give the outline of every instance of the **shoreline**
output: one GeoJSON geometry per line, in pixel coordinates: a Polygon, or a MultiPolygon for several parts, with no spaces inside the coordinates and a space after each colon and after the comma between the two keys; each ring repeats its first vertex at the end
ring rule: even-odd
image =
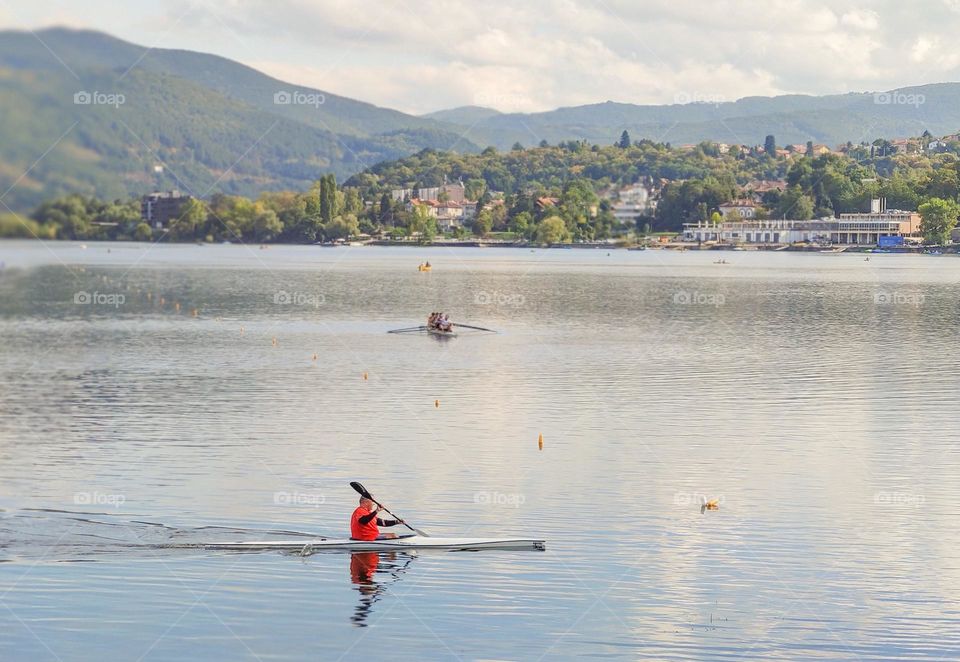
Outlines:
{"type": "Polygon", "coordinates": [[[532,243],[491,240],[439,241],[424,244],[408,241],[377,240],[361,242],[346,242],[333,244],[275,243],[209,242],[142,242],[123,240],[42,239],[16,237],[0,238],[0,243],[24,243],[47,244],[59,246],[69,245],[124,246],[132,244],[173,246],[195,246],[202,247],[232,245],[267,251],[272,248],[298,246],[325,249],[360,248],[368,247],[428,250],[432,248],[499,248],[537,250],[575,250],[705,252],[765,252],[841,254],[842,253],[942,255],[960,253],[960,245],[927,247],[923,246],[904,246],[884,248],[868,245],[848,245],[816,246],[781,244],[700,245],[682,242],[675,242],[646,245],[627,245],[601,242],[540,245],[532,243]]]}

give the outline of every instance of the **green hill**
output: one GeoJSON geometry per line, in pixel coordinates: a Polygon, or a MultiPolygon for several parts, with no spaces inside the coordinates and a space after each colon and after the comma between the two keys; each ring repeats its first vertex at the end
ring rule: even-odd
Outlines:
{"type": "Polygon", "coordinates": [[[0,32],[0,176],[0,191],[13,187],[2,201],[15,210],[29,209],[49,197],[72,191],[112,198],[162,188],[179,188],[199,194],[217,191],[254,195],[260,191],[286,188],[303,190],[327,171],[344,178],[384,159],[398,158],[425,148],[476,150],[476,146],[460,137],[460,128],[279,81],[224,58],[192,52],[144,48],[95,32],[54,29],[39,34],[46,46],[27,32],[0,32]],[[122,95],[123,104],[74,104],[74,93],[83,92],[122,95]],[[283,95],[305,103],[275,103],[276,94],[283,95]]]}

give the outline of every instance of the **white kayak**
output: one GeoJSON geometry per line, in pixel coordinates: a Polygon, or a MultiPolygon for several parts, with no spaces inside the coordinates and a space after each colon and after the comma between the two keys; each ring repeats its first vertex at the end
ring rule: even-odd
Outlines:
{"type": "Polygon", "coordinates": [[[511,538],[448,538],[411,535],[390,539],[381,539],[370,541],[364,541],[349,539],[312,539],[201,543],[189,546],[205,549],[243,551],[268,551],[272,550],[295,551],[305,553],[327,551],[360,552],[411,550],[470,551],[493,550],[526,550],[545,551],[545,540],[511,538]]]}

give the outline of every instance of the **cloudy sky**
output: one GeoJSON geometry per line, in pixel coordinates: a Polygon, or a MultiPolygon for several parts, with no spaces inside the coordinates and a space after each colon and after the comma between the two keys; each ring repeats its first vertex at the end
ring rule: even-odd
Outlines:
{"type": "Polygon", "coordinates": [[[244,63],[282,79],[413,113],[471,104],[525,112],[611,100],[638,103],[732,100],[745,96],[796,93],[817,94],[884,90],[908,85],[960,80],[960,58],[954,45],[960,28],[960,0],[763,0],[527,0],[523,1],[409,0],[71,0],[0,0],[0,27],[35,30],[52,24],[97,29],[145,46],[188,49],[215,53],[244,63]]]}

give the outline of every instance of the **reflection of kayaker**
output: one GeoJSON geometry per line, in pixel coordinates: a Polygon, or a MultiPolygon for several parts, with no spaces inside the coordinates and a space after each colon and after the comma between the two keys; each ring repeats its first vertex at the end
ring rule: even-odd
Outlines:
{"type": "Polygon", "coordinates": [[[360,600],[350,621],[360,627],[367,627],[366,622],[373,610],[373,606],[387,591],[388,585],[394,581],[398,580],[414,557],[410,555],[401,566],[397,561],[397,554],[392,552],[385,555],[384,569],[380,570],[381,575],[388,574],[390,578],[383,582],[376,582],[376,576],[380,563],[380,552],[358,552],[351,555],[350,571],[351,575],[351,582],[355,584],[360,595],[360,600]]]}
{"type": "Polygon", "coordinates": [[[371,582],[379,564],[379,553],[375,552],[359,552],[351,555],[351,562],[350,567],[352,584],[367,584],[371,582]]]}

